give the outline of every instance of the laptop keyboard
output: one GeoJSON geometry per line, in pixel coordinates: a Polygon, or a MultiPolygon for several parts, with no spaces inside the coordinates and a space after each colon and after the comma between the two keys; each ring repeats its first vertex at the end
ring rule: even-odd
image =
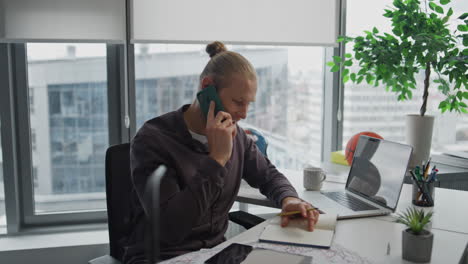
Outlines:
{"type": "Polygon", "coordinates": [[[324,195],[344,206],[354,211],[359,211],[374,210],[378,209],[378,208],[368,204],[350,195],[345,192],[325,192],[324,195]]]}

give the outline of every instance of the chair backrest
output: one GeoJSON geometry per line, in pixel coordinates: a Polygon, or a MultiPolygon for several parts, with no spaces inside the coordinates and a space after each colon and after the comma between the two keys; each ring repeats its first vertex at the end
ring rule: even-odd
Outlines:
{"type": "Polygon", "coordinates": [[[128,226],[130,214],[130,196],[132,188],[130,165],[130,144],[128,143],[110,146],[106,152],[105,170],[106,178],[106,193],[108,221],[110,252],[111,256],[121,261],[123,254],[123,248],[119,246],[118,241],[128,234],[128,226]]]}
{"type": "Polygon", "coordinates": [[[462,254],[461,258],[459,262],[459,264],[468,264],[468,242],[462,254]]]}
{"type": "Polygon", "coordinates": [[[268,142],[266,138],[260,131],[250,128],[243,129],[246,133],[248,137],[252,138],[252,139],[255,143],[257,146],[257,147],[264,156],[267,157],[267,154],[268,142]]]}
{"type": "Polygon", "coordinates": [[[154,263],[159,261],[160,251],[159,239],[160,235],[160,211],[159,213],[160,205],[160,190],[161,182],[167,170],[165,165],[160,165],[149,177],[145,187],[144,194],[144,206],[146,213],[146,228],[147,232],[145,234],[145,251],[146,259],[151,261],[149,263],[154,263]]]}

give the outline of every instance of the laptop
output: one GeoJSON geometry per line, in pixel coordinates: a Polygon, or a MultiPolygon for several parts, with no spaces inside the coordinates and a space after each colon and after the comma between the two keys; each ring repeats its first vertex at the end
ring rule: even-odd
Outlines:
{"type": "Polygon", "coordinates": [[[345,190],[325,191],[315,193],[308,197],[312,203],[326,213],[334,213],[338,214],[338,219],[342,219],[382,215],[386,215],[395,211],[397,205],[412,151],[412,146],[370,137],[361,135],[356,147],[352,163],[346,184],[345,190]]]}

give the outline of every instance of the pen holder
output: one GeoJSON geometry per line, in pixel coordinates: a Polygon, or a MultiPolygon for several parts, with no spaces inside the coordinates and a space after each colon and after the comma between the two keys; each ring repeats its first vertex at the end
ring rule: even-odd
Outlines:
{"type": "Polygon", "coordinates": [[[413,179],[412,198],[412,203],[417,206],[424,207],[433,207],[434,205],[435,189],[435,182],[437,181],[414,181],[413,179]]]}

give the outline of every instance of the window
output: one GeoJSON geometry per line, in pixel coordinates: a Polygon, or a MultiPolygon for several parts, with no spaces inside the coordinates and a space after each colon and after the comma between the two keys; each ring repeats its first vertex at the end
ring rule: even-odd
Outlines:
{"type": "MultiPolygon", "coordinates": [[[[418,88],[413,94],[413,101],[398,102],[395,94],[385,91],[384,87],[370,87],[364,82],[358,85],[350,83],[346,84],[344,96],[343,149],[351,136],[362,131],[373,131],[390,140],[401,142],[405,142],[405,114],[419,113],[419,109],[422,103],[422,89],[423,71],[417,78],[419,84],[418,88]]],[[[468,151],[468,114],[447,113],[441,114],[437,107],[442,97],[435,88],[435,84],[431,84],[428,102],[427,114],[435,116],[435,120],[432,143],[432,150],[441,152],[450,151],[468,151]]],[[[378,1],[363,1],[350,0],[347,5],[347,35],[352,36],[360,34],[365,30],[369,30],[376,26],[382,32],[390,32],[390,20],[382,16],[384,9],[392,4],[392,0],[378,1]]],[[[461,11],[468,9],[468,1],[459,1],[453,5],[454,13],[453,17],[461,16],[461,11]]],[[[352,52],[351,46],[346,46],[346,52],[352,52]]]]}
{"type": "Polygon", "coordinates": [[[29,115],[31,127],[32,155],[32,182],[34,186],[34,214],[41,214],[55,212],[89,210],[105,208],[104,160],[105,150],[109,143],[108,134],[106,48],[106,44],[61,44],[36,43],[27,45],[29,93],[34,95],[30,101],[30,110],[29,115]]]}
{"type": "MultiPolygon", "coordinates": [[[[234,45],[227,48],[245,56],[256,68],[258,85],[256,102],[251,104],[247,119],[241,122],[241,126],[254,128],[264,133],[269,142],[268,151],[269,158],[279,168],[301,169],[304,164],[314,161],[320,161],[321,145],[322,109],[322,90],[323,82],[322,78],[323,56],[324,49],[320,47],[256,46],[246,46],[234,45]]],[[[194,100],[199,84],[199,76],[210,57],[204,51],[205,45],[163,44],[136,44],[135,49],[136,101],[137,129],[146,121],[167,112],[175,110],[185,104],[190,104],[194,100]]]]}
{"type": "MultiPolygon", "coordinates": [[[[3,172],[3,154],[2,150],[1,133],[0,136],[0,234],[5,232],[6,230],[6,222],[5,203],[4,187],[3,172]]],[[[1,132],[1,119],[0,121],[0,134],[1,132]]]]}

